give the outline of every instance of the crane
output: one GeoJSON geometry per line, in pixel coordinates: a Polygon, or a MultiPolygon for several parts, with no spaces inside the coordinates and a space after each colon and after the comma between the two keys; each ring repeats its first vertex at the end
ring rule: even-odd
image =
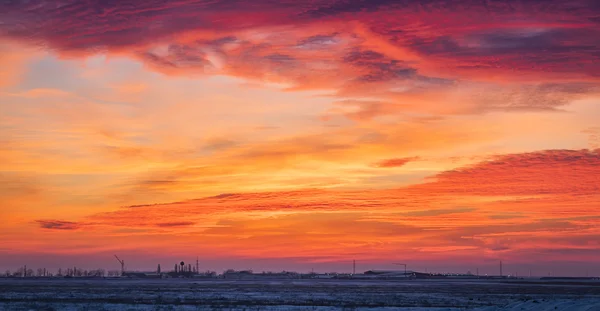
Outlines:
{"type": "Polygon", "coordinates": [[[392,263],[395,265],[400,265],[404,266],[404,274],[406,278],[407,276],[407,265],[403,263],[392,263]]]}
{"type": "Polygon", "coordinates": [[[118,259],[120,258],[116,255],[114,255],[114,256],[121,265],[121,276],[124,276],[125,269],[124,268],[124,260],[118,259]]]}

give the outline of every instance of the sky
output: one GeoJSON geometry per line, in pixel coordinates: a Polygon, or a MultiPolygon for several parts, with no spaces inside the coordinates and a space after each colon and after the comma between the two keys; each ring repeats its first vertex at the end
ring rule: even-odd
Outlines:
{"type": "Polygon", "coordinates": [[[410,270],[497,273],[500,259],[509,273],[544,275],[599,275],[600,231],[600,2],[593,0],[277,0],[61,0],[9,0],[0,4],[0,269],[16,269],[23,265],[53,269],[70,267],[119,269],[113,253],[124,259],[129,270],[140,270],[199,260],[201,269],[352,271],[352,260],[357,260],[357,270],[399,268],[391,263],[407,263],[410,270]]]}

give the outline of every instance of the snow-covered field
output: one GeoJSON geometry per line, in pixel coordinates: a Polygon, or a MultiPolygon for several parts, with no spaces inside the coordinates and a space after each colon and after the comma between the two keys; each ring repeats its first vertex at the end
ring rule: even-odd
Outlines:
{"type": "Polygon", "coordinates": [[[91,310],[105,311],[120,310],[142,311],[153,310],[191,310],[304,311],[313,310],[336,311],[389,311],[393,310],[432,311],[448,311],[463,310],[494,311],[499,310],[524,311],[600,311],[600,282],[571,283],[567,282],[550,282],[464,281],[378,281],[332,280],[232,281],[217,280],[205,281],[189,279],[132,280],[32,279],[0,279],[0,310],[91,310]]]}

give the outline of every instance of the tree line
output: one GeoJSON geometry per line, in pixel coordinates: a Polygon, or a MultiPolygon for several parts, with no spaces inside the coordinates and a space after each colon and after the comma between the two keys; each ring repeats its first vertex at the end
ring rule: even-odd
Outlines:
{"type": "Polygon", "coordinates": [[[35,270],[25,266],[17,269],[13,271],[7,269],[4,274],[0,274],[0,276],[5,277],[107,277],[105,276],[112,277],[120,276],[121,272],[117,270],[94,269],[90,270],[77,268],[76,267],[63,269],[64,268],[60,268],[53,273],[45,268],[38,268],[35,270]]]}

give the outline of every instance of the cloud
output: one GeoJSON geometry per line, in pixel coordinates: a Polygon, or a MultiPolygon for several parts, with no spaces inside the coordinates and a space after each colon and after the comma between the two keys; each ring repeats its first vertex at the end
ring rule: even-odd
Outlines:
{"type": "Polygon", "coordinates": [[[473,112],[493,111],[558,111],[559,108],[579,99],[598,93],[600,89],[598,85],[587,83],[542,83],[540,84],[524,84],[508,88],[500,87],[483,87],[484,92],[477,92],[471,96],[470,101],[475,103],[478,107],[474,108],[473,112]]]}
{"type": "MultiPolygon", "coordinates": [[[[564,112],[569,104],[581,99],[592,98],[600,93],[600,87],[593,83],[578,83],[574,82],[556,83],[541,83],[497,84],[485,82],[459,81],[451,82],[447,81],[429,82],[417,79],[407,83],[401,84],[401,90],[393,91],[387,89],[376,91],[372,89],[368,92],[381,99],[375,100],[344,99],[334,102],[334,106],[324,113],[324,120],[331,120],[339,116],[361,123],[394,119],[415,122],[424,121],[439,121],[446,117],[458,115],[477,115],[500,112],[511,113],[536,112],[548,113],[557,112],[564,112]]],[[[348,96],[354,96],[362,92],[361,88],[356,86],[348,96]]]]}
{"type": "Polygon", "coordinates": [[[82,227],[79,223],[75,222],[56,220],[36,220],[36,221],[40,227],[41,228],[45,229],[58,230],[76,230],[82,227]]]}
{"type": "Polygon", "coordinates": [[[489,161],[479,163],[469,167],[443,172],[435,176],[435,181],[421,185],[413,186],[416,191],[432,191],[444,193],[479,195],[588,195],[596,193],[600,188],[600,181],[597,176],[600,176],[600,150],[548,150],[528,153],[498,156],[489,161]]]}
{"type": "Polygon", "coordinates": [[[488,216],[491,219],[512,219],[525,218],[526,216],[522,214],[518,213],[503,213],[501,214],[496,214],[488,216]]]}
{"type": "Polygon", "coordinates": [[[589,135],[589,136],[588,140],[590,148],[593,149],[600,148],[600,127],[592,127],[584,130],[583,133],[589,135]]]}
{"type": "MultiPolygon", "coordinates": [[[[546,150],[526,153],[520,151],[553,148],[581,148],[579,110],[569,114],[566,105],[598,95],[600,7],[593,1],[384,1],[317,0],[309,3],[298,1],[76,1],[17,0],[0,2],[0,44],[10,44],[0,61],[8,75],[0,76],[0,86],[13,86],[25,69],[33,71],[26,84],[1,95],[11,101],[1,121],[3,171],[35,172],[34,176],[0,176],[5,187],[0,192],[10,208],[11,221],[35,211],[35,219],[52,219],[59,212],[77,211],[78,221],[40,220],[34,224],[43,229],[76,230],[107,248],[124,238],[124,248],[169,248],[183,252],[201,242],[209,252],[252,257],[279,254],[334,260],[352,254],[387,257],[403,249],[416,258],[437,252],[474,257],[527,254],[524,248],[573,249],[566,239],[553,246],[552,232],[582,243],[595,234],[593,214],[598,204],[598,150],[546,150]],[[38,76],[56,58],[78,73],[64,83],[77,91],[72,93],[42,85],[38,76]],[[106,55],[97,67],[109,67],[117,57],[119,80],[125,71],[130,81],[103,85],[114,76],[92,77],[90,65],[102,58],[89,56],[106,55]],[[34,46],[48,54],[42,62],[26,66],[20,45],[34,46]],[[233,89],[231,85],[210,93],[222,81],[252,84],[262,87],[233,89]],[[439,157],[460,157],[460,162],[427,160],[432,151],[439,157]],[[77,64],[64,59],[85,59],[85,73],[77,64]],[[220,76],[200,82],[182,77],[220,76]],[[567,130],[547,126],[568,123],[567,130]],[[331,190],[286,190],[324,187],[331,190]],[[312,122],[322,114],[326,124],[312,122]],[[262,101],[269,114],[256,108],[262,101]],[[128,70],[134,59],[139,70],[128,70]],[[485,158],[492,153],[514,153],[485,158]],[[148,70],[166,75],[146,75],[148,70]],[[126,204],[132,208],[111,209],[126,204]],[[407,186],[407,180],[421,184],[407,186]]],[[[40,232],[39,239],[30,241],[22,248],[63,244],[40,232]]],[[[597,148],[597,129],[586,129],[590,149],[597,148]]],[[[85,244],[81,236],[69,246],[85,244]]]]}
{"type": "Polygon", "coordinates": [[[368,121],[378,117],[387,116],[399,115],[403,112],[407,112],[410,108],[408,105],[404,105],[391,102],[357,100],[344,100],[335,102],[335,107],[329,110],[330,111],[326,114],[326,118],[336,114],[341,114],[351,120],[358,121],[368,121]]]}
{"type": "Polygon", "coordinates": [[[452,214],[468,213],[476,211],[476,209],[474,208],[454,208],[452,209],[441,209],[425,210],[409,212],[402,213],[407,216],[417,217],[438,216],[452,214]]]}
{"type": "Polygon", "coordinates": [[[383,160],[374,164],[376,167],[383,168],[389,168],[400,167],[405,165],[410,162],[414,161],[418,159],[418,157],[410,157],[406,158],[395,158],[391,159],[383,160]]]}
{"type": "Polygon", "coordinates": [[[457,257],[497,258],[500,254],[508,260],[539,260],[546,250],[557,253],[557,258],[566,260],[574,257],[577,249],[589,249],[589,243],[600,233],[595,208],[600,202],[597,189],[600,185],[597,172],[599,151],[581,150],[547,150],[538,152],[500,155],[473,165],[441,173],[421,184],[392,189],[372,190],[308,190],[231,193],[171,203],[138,205],[90,215],[75,222],[55,220],[38,220],[41,229],[69,230],[80,229],[88,239],[96,239],[99,248],[121,240],[120,247],[142,249],[167,249],[176,254],[200,243],[207,254],[256,258],[290,256],[305,260],[342,260],[350,254],[362,260],[375,260],[396,254],[398,247],[407,251],[407,260],[423,260],[444,252],[444,260],[457,257]]]}
{"type": "Polygon", "coordinates": [[[27,68],[26,67],[27,62],[36,57],[36,53],[31,48],[21,44],[10,41],[6,41],[0,40],[0,68],[3,68],[0,72],[0,90],[4,88],[18,84],[25,74],[27,68]]]}
{"type": "Polygon", "coordinates": [[[580,88],[576,94],[563,91],[574,83],[598,84],[600,35],[596,20],[600,9],[589,1],[551,1],[551,5],[537,1],[515,4],[465,3],[458,1],[413,1],[401,4],[391,1],[344,1],[322,0],[305,4],[293,2],[255,1],[252,5],[228,0],[208,1],[184,0],[166,3],[159,1],[133,1],[128,4],[95,2],[90,4],[72,0],[56,4],[49,1],[14,1],[0,5],[0,16],[4,22],[0,30],[0,36],[24,42],[32,42],[60,52],[74,55],[89,54],[107,51],[136,58],[152,69],[166,74],[191,76],[221,74],[288,85],[291,90],[322,89],[333,90],[339,97],[377,97],[382,102],[389,102],[390,95],[426,94],[434,88],[446,88],[458,81],[470,81],[498,83],[499,90],[486,97],[485,101],[493,100],[488,109],[553,109],[587,94],[589,88],[580,88]],[[547,82],[556,86],[547,93],[536,85],[547,82]],[[522,90],[511,86],[513,82],[527,83],[522,90]],[[399,21],[395,16],[408,17],[399,21]]]}
{"type": "Polygon", "coordinates": [[[178,222],[169,222],[157,223],[156,226],[161,227],[181,227],[190,226],[196,224],[193,222],[185,221],[182,221],[178,222]]]}
{"type": "Polygon", "coordinates": [[[217,138],[207,141],[207,142],[203,147],[203,149],[209,152],[212,152],[225,150],[234,147],[238,145],[238,142],[229,139],[223,138],[217,138]]]}
{"type": "MultiPolygon", "coordinates": [[[[0,209],[0,217],[6,221],[6,228],[19,225],[23,217],[27,218],[31,216],[31,212],[35,207],[44,205],[51,198],[51,194],[57,189],[53,185],[49,183],[42,177],[36,174],[31,174],[20,172],[0,170],[0,197],[5,207],[6,208],[0,209]]],[[[2,155],[9,155],[9,153],[2,150],[2,155]]],[[[4,146],[10,148],[11,143],[4,146]]],[[[3,160],[0,154],[0,161],[3,160]]]]}
{"type": "Polygon", "coordinates": [[[317,8],[307,11],[306,14],[316,17],[320,17],[336,15],[341,14],[348,13],[371,12],[386,8],[395,4],[395,1],[383,0],[367,1],[369,0],[347,1],[334,0],[317,8]]]}
{"type": "Polygon", "coordinates": [[[363,51],[357,50],[349,53],[343,58],[343,62],[357,69],[357,72],[361,72],[361,75],[356,78],[357,81],[366,83],[373,82],[380,82],[392,80],[398,80],[409,79],[417,75],[417,70],[401,60],[391,59],[382,54],[375,51],[367,50],[363,51]]]}

